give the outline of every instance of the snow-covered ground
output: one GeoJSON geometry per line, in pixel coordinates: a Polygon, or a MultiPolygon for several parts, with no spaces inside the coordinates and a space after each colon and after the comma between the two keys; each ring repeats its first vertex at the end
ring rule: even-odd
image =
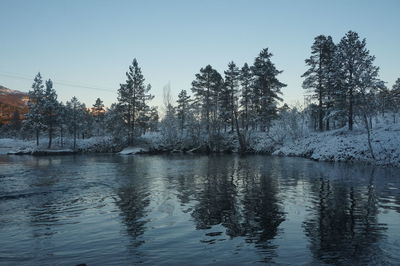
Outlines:
{"type": "MultiPolygon", "coordinates": [[[[372,145],[375,156],[375,161],[372,157],[368,145],[366,130],[361,127],[356,127],[354,131],[349,131],[345,128],[338,129],[320,133],[316,132],[308,134],[301,138],[295,141],[277,141],[279,137],[263,132],[253,132],[248,135],[248,144],[249,152],[254,153],[259,153],[270,154],[278,156],[290,156],[303,157],[321,161],[364,162],[382,165],[400,166],[400,123],[396,124],[390,123],[377,123],[372,130],[372,145]]],[[[179,138],[175,146],[171,146],[167,140],[159,133],[150,132],[141,137],[136,140],[137,146],[122,149],[123,147],[114,143],[111,137],[94,137],[87,139],[77,139],[77,152],[120,152],[120,154],[128,154],[145,153],[149,151],[172,152],[176,150],[189,152],[199,144],[194,145],[189,139],[179,138]]],[[[5,138],[7,139],[0,139],[0,154],[6,154],[13,151],[34,151],[47,149],[47,138],[40,139],[41,146],[37,147],[34,140],[29,141],[25,141],[17,139],[5,138]]],[[[222,136],[221,145],[223,151],[228,151],[237,152],[240,148],[235,134],[231,133],[227,133],[222,136]]],[[[59,139],[55,138],[52,150],[71,149],[73,146],[73,139],[65,139],[62,147],[60,146],[59,139]]]]}
{"type": "Polygon", "coordinates": [[[400,124],[381,125],[377,124],[372,131],[372,145],[375,156],[375,161],[372,157],[368,145],[366,130],[360,128],[353,131],[349,131],[345,128],[319,133],[313,133],[306,137],[292,143],[288,143],[273,152],[273,155],[286,156],[296,156],[309,158],[314,160],[327,161],[357,161],[383,165],[400,166],[400,124]]]}
{"type": "MultiPolygon", "coordinates": [[[[34,151],[46,151],[50,153],[52,152],[71,151],[73,148],[73,139],[64,139],[62,147],[60,144],[60,140],[58,138],[54,138],[51,150],[48,150],[47,147],[48,142],[47,138],[40,138],[40,145],[36,146],[36,140],[25,140],[8,138],[4,138],[0,140],[0,154],[15,153],[30,153],[34,151]]],[[[80,152],[113,152],[120,151],[121,147],[113,143],[112,139],[109,137],[94,137],[86,139],[76,139],[76,150],[80,152]]]]}

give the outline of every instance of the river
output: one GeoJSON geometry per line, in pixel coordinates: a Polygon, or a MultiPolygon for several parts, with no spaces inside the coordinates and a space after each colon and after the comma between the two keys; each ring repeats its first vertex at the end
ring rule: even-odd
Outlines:
{"type": "Polygon", "coordinates": [[[304,265],[357,265],[400,265],[400,169],[376,167],[354,164],[316,162],[299,158],[284,158],[254,155],[241,157],[236,155],[193,156],[153,156],[85,155],[44,157],[0,155],[0,265],[72,265],[83,263],[90,265],[210,265],[251,265],[255,264],[304,265]]]}

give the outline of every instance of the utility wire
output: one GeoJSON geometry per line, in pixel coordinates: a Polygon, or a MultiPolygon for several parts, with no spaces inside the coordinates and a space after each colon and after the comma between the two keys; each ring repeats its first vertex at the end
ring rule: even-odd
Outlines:
{"type": "MultiPolygon", "coordinates": [[[[83,85],[77,84],[73,82],[67,81],[62,81],[56,82],[58,81],[53,81],[54,84],[59,85],[71,87],[87,89],[95,90],[100,91],[112,92],[116,92],[116,90],[96,87],[96,86],[83,85]]],[[[23,80],[28,80],[33,82],[33,78],[29,78],[25,75],[18,74],[12,73],[0,72],[0,76],[23,80]]]]}

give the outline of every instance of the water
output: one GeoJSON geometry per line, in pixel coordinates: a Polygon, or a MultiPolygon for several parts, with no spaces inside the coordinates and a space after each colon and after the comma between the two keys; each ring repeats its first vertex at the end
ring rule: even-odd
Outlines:
{"type": "Polygon", "coordinates": [[[322,163],[296,158],[282,158],[263,156],[147,156],[79,155],[54,157],[0,156],[0,265],[74,265],[80,263],[91,265],[135,265],[141,263],[147,265],[191,265],[195,264],[236,265],[270,264],[287,265],[378,265],[400,265],[400,169],[380,168],[343,164],[322,163]]]}

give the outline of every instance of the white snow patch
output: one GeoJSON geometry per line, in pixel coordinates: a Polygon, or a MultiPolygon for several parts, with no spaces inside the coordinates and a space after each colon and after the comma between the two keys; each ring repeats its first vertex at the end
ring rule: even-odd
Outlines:
{"type": "Polygon", "coordinates": [[[148,149],[140,147],[128,147],[124,149],[120,152],[117,154],[124,155],[132,155],[137,154],[144,153],[148,152],[148,149]]]}

